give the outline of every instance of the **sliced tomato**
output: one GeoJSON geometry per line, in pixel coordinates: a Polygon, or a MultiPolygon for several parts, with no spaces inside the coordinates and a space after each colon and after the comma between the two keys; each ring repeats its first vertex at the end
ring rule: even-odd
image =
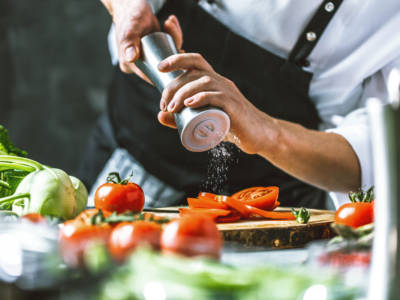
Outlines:
{"type": "Polygon", "coordinates": [[[201,215],[209,217],[213,220],[215,221],[217,217],[228,216],[232,212],[229,210],[221,209],[217,209],[197,208],[179,208],[180,214],[180,216],[191,215],[201,215]]]}
{"type": "Polygon", "coordinates": [[[265,210],[273,210],[276,206],[276,202],[278,198],[279,192],[279,188],[275,186],[270,186],[268,187],[253,187],[242,190],[232,195],[231,197],[241,201],[253,207],[265,210]]]}
{"type": "Polygon", "coordinates": [[[274,206],[272,210],[273,210],[278,207],[280,206],[280,202],[278,201],[276,201],[274,206]]]}
{"type": "Polygon", "coordinates": [[[220,202],[215,199],[207,198],[187,198],[187,201],[190,208],[207,208],[224,209],[228,209],[228,206],[225,204],[220,202]]]}
{"type": "Polygon", "coordinates": [[[252,213],[244,203],[236,199],[231,197],[228,197],[223,199],[223,202],[231,208],[237,211],[241,216],[245,218],[249,218],[252,213]]]}
{"type": "Polygon", "coordinates": [[[262,216],[263,217],[268,219],[287,220],[295,220],[295,216],[290,212],[275,212],[263,210],[246,204],[236,199],[231,197],[232,198],[228,198],[224,199],[224,203],[225,203],[230,207],[234,209],[240,213],[244,218],[249,218],[254,215],[262,216]]]}
{"type": "Polygon", "coordinates": [[[242,218],[240,214],[234,212],[229,215],[225,216],[217,217],[216,220],[217,223],[230,223],[238,221],[242,218]]]}
{"type": "Polygon", "coordinates": [[[205,198],[209,199],[216,200],[217,195],[212,193],[206,192],[201,192],[198,194],[198,198],[202,198],[201,199],[205,198]]]}
{"type": "Polygon", "coordinates": [[[281,220],[294,220],[296,219],[292,212],[286,212],[268,211],[264,210],[254,207],[252,207],[248,205],[245,206],[250,210],[252,215],[256,215],[261,216],[268,219],[281,220]]]}

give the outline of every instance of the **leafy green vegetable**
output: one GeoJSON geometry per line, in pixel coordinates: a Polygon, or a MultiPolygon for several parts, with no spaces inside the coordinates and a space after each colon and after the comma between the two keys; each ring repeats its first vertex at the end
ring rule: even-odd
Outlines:
{"type": "Polygon", "coordinates": [[[263,299],[284,300],[303,299],[303,295],[310,287],[317,285],[326,289],[327,297],[323,299],[353,299],[354,291],[341,285],[340,278],[320,272],[312,272],[302,267],[289,267],[281,268],[277,266],[258,266],[237,268],[214,261],[201,258],[194,259],[168,255],[161,255],[146,249],[138,249],[125,265],[112,274],[111,278],[103,284],[99,299],[106,300],[151,299],[172,299],[178,300],[185,299],[207,300],[212,299],[225,299],[252,300],[263,299]],[[335,288],[340,290],[340,295],[337,296],[335,288]]]}
{"type": "Polygon", "coordinates": [[[8,130],[3,127],[5,126],[0,125],[0,155],[13,155],[17,156],[26,157],[27,156],[27,152],[23,150],[21,150],[14,146],[10,139],[8,134],[8,130]]]}
{"type": "MultiPolygon", "coordinates": [[[[28,175],[30,173],[29,172],[21,170],[2,170],[4,171],[0,171],[0,197],[3,197],[11,195],[14,193],[17,187],[24,177],[28,175]]],[[[1,210],[1,205],[0,208],[1,210]]]]}
{"type": "Polygon", "coordinates": [[[305,224],[309,221],[310,217],[310,213],[309,212],[306,208],[302,207],[297,211],[293,208],[292,207],[292,212],[295,217],[296,217],[296,221],[301,224],[305,224]]]}
{"type": "Polygon", "coordinates": [[[28,173],[18,184],[17,188],[13,194],[0,199],[0,208],[5,209],[12,207],[13,212],[22,215],[28,213],[35,212],[45,216],[51,216],[64,219],[72,218],[86,207],[87,197],[87,192],[82,183],[76,179],[74,180],[77,190],[75,190],[70,177],[62,170],[47,167],[35,161],[26,158],[13,156],[0,155],[0,168],[6,169],[9,168],[16,172],[24,172],[28,173]],[[77,194],[79,203],[77,203],[77,194]]]}
{"type": "MultiPolygon", "coordinates": [[[[11,195],[14,193],[21,180],[29,173],[25,171],[15,170],[7,166],[2,166],[4,167],[0,167],[0,197],[3,197],[11,195]]],[[[8,130],[5,129],[4,126],[0,125],[0,155],[6,155],[21,156],[25,157],[27,155],[26,151],[21,150],[15,147],[11,141],[8,134],[8,130]]],[[[8,206],[0,205],[0,209],[7,209],[8,206]]]]}
{"type": "Polygon", "coordinates": [[[4,127],[0,125],[0,210],[10,210],[19,215],[35,212],[45,216],[52,216],[57,218],[66,219],[71,218],[86,208],[88,197],[87,190],[81,181],[75,177],[70,177],[62,170],[47,167],[33,160],[26,158],[27,152],[15,147],[9,138],[8,132],[4,127]]]}
{"type": "Polygon", "coordinates": [[[77,213],[77,205],[75,191],[68,175],[63,171],[59,169],[49,168],[45,168],[45,169],[33,172],[24,178],[18,187],[15,193],[16,197],[19,195],[19,200],[13,208],[13,211],[20,215],[36,212],[42,215],[58,217],[66,219],[73,218],[77,213]],[[28,197],[23,195],[29,195],[28,197]]]}

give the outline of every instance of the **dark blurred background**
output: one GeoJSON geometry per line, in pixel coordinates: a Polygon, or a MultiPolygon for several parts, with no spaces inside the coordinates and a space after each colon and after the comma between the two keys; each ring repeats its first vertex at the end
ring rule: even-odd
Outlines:
{"type": "Polygon", "coordinates": [[[60,168],[73,174],[77,171],[91,129],[100,113],[105,109],[106,93],[112,70],[107,47],[107,35],[111,20],[99,0],[0,0],[0,123],[9,129],[9,134],[17,146],[28,151],[30,157],[41,162],[60,168]]]}

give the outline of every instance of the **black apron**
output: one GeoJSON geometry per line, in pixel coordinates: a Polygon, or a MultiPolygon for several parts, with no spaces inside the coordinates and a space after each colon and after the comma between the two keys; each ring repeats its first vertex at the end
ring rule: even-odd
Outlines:
{"type": "MultiPolygon", "coordinates": [[[[126,149],[148,172],[176,189],[184,191],[188,197],[195,195],[201,190],[218,193],[230,194],[247,187],[275,185],[280,187],[280,201],[282,206],[302,206],[318,208],[325,208],[326,193],[296,179],[277,168],[260,156],[245,154],[232,144],[226,142],[224,147],[229,153],[228,162],[223,162],[225,170],[223,185],[207,184],[207,180],[218,167],[218,161],[213,160],[211,152],[195,153],[186,150],[182,145],[177,131],[163,126],[156,120],[159,109],[160,93],[153,87],[135,75],[124,74],[117,67],[109,93],[108,117],[112,125],[104,124],[112,133],[118,146],[126,149]]],[[[342,1],[324,1],[300,37],[287,60],[273,54],[234,33],[206,12],[193,1],[185,0],[168,0],[158,15],[161,23],[172,13],[178,17],[183,31],[185,51],[201,53],[217,72],[233,81],[248,100],[261,110],[273,117],[297,123],[311,129],[318,129],[320,120],[315,107],[308,95],[312,74],[301,69],[308,63],[306,59],[342,1]],[[334,4],[334,10],[327,9],[328,2],[334,4]]]]}

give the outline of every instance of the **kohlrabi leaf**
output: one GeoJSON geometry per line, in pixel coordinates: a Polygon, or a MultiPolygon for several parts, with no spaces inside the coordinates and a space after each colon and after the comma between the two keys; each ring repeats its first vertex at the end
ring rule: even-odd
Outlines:
{"type": "Polygon", "coordinates": [[[21,150],[14,146],[14,145],[11,141],[8,134],[8,130],[3,127],[5,126],[0,125],[0,155],[13,155],[17,156],[26,157],[27,156],[27,152],[23,150],[21,150]]]}

